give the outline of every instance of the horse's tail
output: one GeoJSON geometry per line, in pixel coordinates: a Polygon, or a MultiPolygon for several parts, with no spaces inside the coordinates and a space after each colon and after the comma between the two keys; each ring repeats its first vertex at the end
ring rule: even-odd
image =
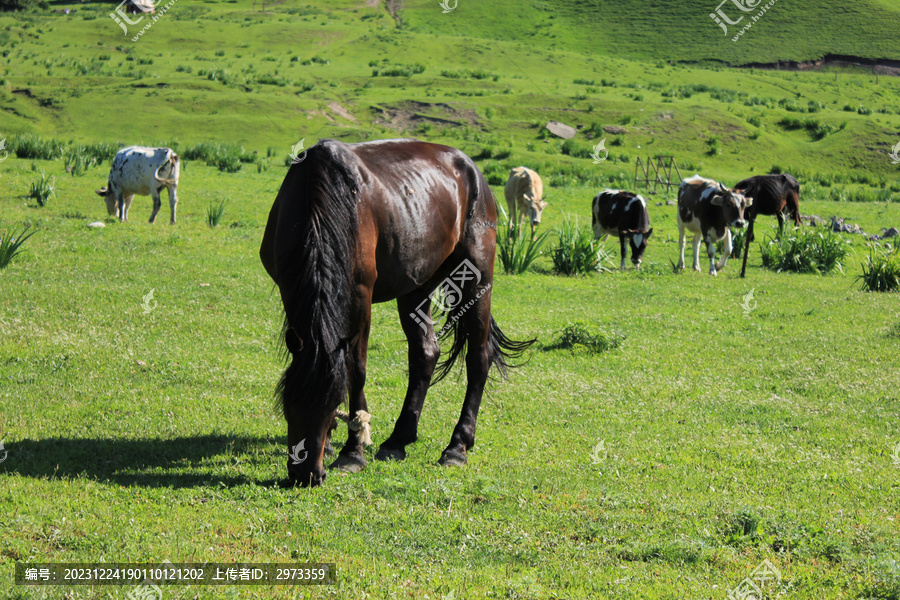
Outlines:
{"type": "Polygon", "coordinates": [[[347,390],[348,315],[351,299],[352,258],[356,249],[358,183],[337,143],[325,140],[309,150],[304,161],[292,166],[276,199],[277,211],[273,209],[261,252],[264,257],[268,256],[281,292],[285,313],[284,340],[292,359],[278,386],[278,395],[285,410],[319,401],[328,410],[336,408],[345,398],[347,390]]]}
{"type": "MultiPolygon", "coordinates": [[[[505,335],[491,314],[487,350],[489,354],[490,366],[496,367],[502,378],[506,377],[510,368],[514,368],[521,365],[512,363],[520,358],[537,340],[515,341],[505,335]]],[[[444,326],[440,339],[452,337],[452,342],[446,359],[440,362],[437,366],[432,383],[434,385],[446,377],[465,348],[467,333],[465,325],[465,319],[460,318],[454,323],[448,314],[448,325],[444,326]]]]}

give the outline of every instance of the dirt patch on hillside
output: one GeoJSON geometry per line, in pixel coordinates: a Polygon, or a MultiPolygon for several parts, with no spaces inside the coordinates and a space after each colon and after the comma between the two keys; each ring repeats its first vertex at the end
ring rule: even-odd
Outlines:
{"type": "Polygon", "coordinates": [[[390,106],[379,106],[373,107],[376,113],[374,124],[388,127],[402,132],[412,129],[421,124],[426,123],[443,126],[467,126],[480,127],[475,110],[459,109],[449,104],[443,103],[434,104],[415,101],[408,101],[390,106]]]}
{"type": "Polygon", "coordinates": [[[854,67],[871,68],[875,73],[893,76],[900,76],[900,61],[888,59],[869,59],[847,55],[826,54],[823,58],[811,61],[781,61],[773,63],[749,63],[738,66],[742,68],[750,68],[799,71],[806,71],[819,70],[831,66],[854,67]]]}
{"type": "Polygon", "coordinates": [[[403,3],[402,0],[387,0],[387,7],[388,11],[397,24],[398,27],[402,27],[403,23],[402,17],[400,16],[400,12],[403,7],[403,3]]]}
{"type": "Polygon", "coordinates": [[[352,114],[339,104],[336,102],[332,102],[328,104],[328,108],[335,114],[354,123],[358,122],[356,118],[352,114]]]}

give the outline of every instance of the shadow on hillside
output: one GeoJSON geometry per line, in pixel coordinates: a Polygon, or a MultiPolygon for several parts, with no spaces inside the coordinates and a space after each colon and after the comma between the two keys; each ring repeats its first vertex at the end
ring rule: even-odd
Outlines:
{"type": "Polygon", "coordinates": [[[107,439],[53,438],[38,440],[27,439],[6,444],[8,454],[0,466],[0,473],[17,474],[25,477],[54,479],[83,477],[100,482],[109,482],[124,486],[181,488],[190,487],[257,485],[272,486],[280,483],[275,480],[257,480],[241,473],[244,469],[234,467],[235,461],[246,464],[272,461],[285,468],[286,444],[283,439],[221,435],[216,434],[166,439],[107,439]]]}

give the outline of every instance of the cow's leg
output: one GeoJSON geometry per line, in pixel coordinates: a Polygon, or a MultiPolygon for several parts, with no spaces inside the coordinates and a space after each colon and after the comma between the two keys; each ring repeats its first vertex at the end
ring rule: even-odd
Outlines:
{"type": "MultiPolygon", "coordinates": [[[[716,266],[717,270],[722,270],[725,266],[727,261],[730,256],[733,249],[732,236],[730,228],[726,228],[724,239],[724,249],[723,254],[719,262],[716,266]]],[[[715,246],[712,247],[715,249],[715,246]]]]}
{"type": "Polygon", "coordinates": [[[686,230],[684,226],[679,222],[679,260],[676,268],[680,270],[685,268],[685,260],[684,253],[686,241],[686,230]]]}
{"type": "MultiPolygon", "coordinates": [[[[694,235],[692,242],[693,256],[693,270],[700,272],[700,247],[702,236],[700,233],[694,235]]],[[[715,250],[713,246],[713,252],[715,250]]]]}
{"type": "Polygon", "coordinates": [[[778,223],[778,239],[782,238],[785,220],[784,215],[782,211],[777,211],[776,216],[778,223]]]}
{"type": "Polygon", "coordinates": [[[408,343],[409,380],[405,400],[391,436],[382,443],[375,460],[402,460],[406,457],[405,446],[417,441],[417,429],[424,402],[440,353],[440,349],[431,320],[431,299],[424,290],[418,290],[397,300],[401,324],[408,343]]]}
{"type": "Polygon", "coordinates": [[[177,185],[172,185],[167,187],[167,191],[169,200],[170,208],[170,224],[176,224],[176,216],[177,194],[177,185]]]}
{"type": "Polygon", "coordinates": [[[620,247],[621,260],[620,265],[620,270],[626,270],[627,246],[627,241],[625,233],[620,231],[619,235],[620,247]]]}
{"type": "Polygon", "coordinates": [[[120,196],[118,200],[119,210],[119,217],[122,222],[127,222],[127,214],[134,196],[133,195],[120,196]]]}
{"type": "Polygon", "coordinates": [[[366,377],[367,348],[371,322],[371,287],[361,286],[357,287],[354,293],[355,298],[353,305],[355,309],[351,317],[351,323],[357,332],[351,337],[348,350],[347,367],[349,404],[348,438],[338,457],[328,468],[349,472],[358,472],[364,469],[367,463],[364,454],[364,446],[370,444],[367,404],[364,392],[366,377]]]}
{"type": "Polygon", "coordinates": [[[151,215],[149,221],[150,224],[154,224],[157,216],[161,208],[161,198],[160,196],[161,188],[151,189],[151,196],[153,204],[151,215]]]}

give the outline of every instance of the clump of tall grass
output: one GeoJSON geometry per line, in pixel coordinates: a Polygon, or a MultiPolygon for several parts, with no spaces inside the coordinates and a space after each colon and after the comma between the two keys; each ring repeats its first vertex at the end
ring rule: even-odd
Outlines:
{"type": "Polygon", "coordinates": [[[65,148],[65,144],[51,139],[43,139],[36,135],[32,134],[27,134],[20,136],[11,136],[8,142],[8,148],[10,152],[15,154],[17,158],[22,159],[53,160],[60,157],[65,148]]]}
{"type": "MultiPolygon", "coordinates": [[[[742,228],[733,230],[732,231],[732,249],[729,257],[739,259],[742,257],[744,247],[746,243],[747,228],[742,228]]],[[[724,252],[724,240],[720,240],[717,244],[717,254],[720,255],[724,252]]]]}
{"type": "Polygon", "coordinates": [[[598,353],[618,348],[624,340],[625,336],[616,332],[607,332],[598,327],[592,327],[584,322],[579,321],[569,324],[561,330],[556,332],[552,343],[544,348],[548,350],[565,349],[584,349],[592,353],[598,353]]]}
{"type": "Polygon", "coordinates": [[[182,155],[185,160],[203,160],[207,165],[216,167],[221,171],[233,173],[241,170],[243,163],[254,163],[257,159],[257,155],[247,151],[240,144],[230,143],[222,143],[204,142],[187,148],[183,151],[182,155]]]}
{"type": "Polygon", "coordinates": [[[380,68],[373,68],[372,76],[376,77],[380,76],[385,77],[410,77],[415,74],[419,74],[425,72],[425,66],[418,63],[410,65],[402,65],[388,66],[380,68]]]}
{"type": "Polygon", "coordinates": [[[532,239],[528,234],[528,229],[519,220],[513,221],[511,225],[508,219],[500,225],[497,237],[498,255],[503,269],[506,274],[516,275],[525,272],[541,254],[541,249],[545,242],[549,232],[545,232],[532,239]]]}
{"type": "Polygon", "coordinates": [[[824,233],[794,229],[793,233],[777,239],[771,239],[760,246],[763,266],[776,272],[789,271],[801,273],[828,273],[836,269],[843,273],[843,263],[849,252],[848,243],[835,233],[830,231],[824,233]]]}
{"type": "Polygon", "coordinates": [[[561,227],[557,230],[558,240],[556,247],[552,250],[552,259],[556,272],[565,275],[585,274],[611,270],[602,264],[609,261],[610,253],[594,238],[592,230],[588,227],[579,227],[576,220],[574,221],[566,216],[561,227]]]}
{"type": "Polygon", "coordinates": [[[93,159],[98,165],[106,161],[111,161],[117,153],[119,149],[125,147],[125,144],[101,142],[91,144],[87,144],[83,148],[85,155],[93,159]]]}
{"type": "Polygon", "coordinates": [[[97,161],[95,157],[87,152],[84,147],[77,146],[65,150],[64,157],[65,171],[74,176],[82,176],[92,167],[97,165],[97,161]]]}
{"type": "Polygon", "coordinates": [[[212,203],[208,206],[206,212],[208,225],[211,227],[215,227],[219,225],[224,214],[225,206],[226,202],[224,200],[218,204],[212,203]]]}
{"type": "Polygon", "coordinates": [[[877,251],[874,246],[862,264],[862,274],[857,277],[863,290],[878,292],[888,292],[900,290],[900,246],[894,246],[886,243],[884,251],[877,251]]]}
{"type": "Polygon", "coordinates": [[[18,235],[13,229],[4,232],[0,238],[0,269],[5,269],[15,257],[23,252],[22,246],[28,238],[32,236],[35,232],[28,232],[28,227],[25,227],[18,235]]]}
{"type": "Polygon", "coordinates": [[[40,178],[32,183],[28,197],[36,200],[41,207],[45,206],[55,191],[52,178],[48,177],[45,172],[41,171],[40,174],[40,178]]]}

